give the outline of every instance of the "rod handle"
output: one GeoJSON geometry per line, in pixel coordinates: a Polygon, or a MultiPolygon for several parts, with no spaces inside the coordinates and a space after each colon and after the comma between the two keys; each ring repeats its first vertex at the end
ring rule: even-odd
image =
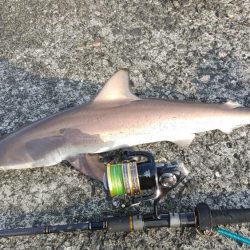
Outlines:
{"type": "Polygon", "coordinates": [[[211,210],[207,204],[205,203],[200,203],[196,206],[196,210],[195,210],[197,218],[197,222],[199,229],[203,231],[207,230],[211,231],[213,227],[215,227],[219,225],[236,224],[245,223],[250,222],[250,208],[234,209],[233,209],[211,210]]]}

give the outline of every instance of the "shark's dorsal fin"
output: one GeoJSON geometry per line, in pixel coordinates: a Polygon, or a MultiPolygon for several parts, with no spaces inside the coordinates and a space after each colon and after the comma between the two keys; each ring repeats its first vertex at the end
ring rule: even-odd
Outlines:
{"type": "Polygon", "coordinates": [[[102,89],[96,97],[93,102],[95,103],[97,102],[116,101],[120,101],[135,100],[140,99],[131,93],[129,83],[129,74],[128,70],[124,69],[122,69],[115,73],[106,83],[102,89]]]}

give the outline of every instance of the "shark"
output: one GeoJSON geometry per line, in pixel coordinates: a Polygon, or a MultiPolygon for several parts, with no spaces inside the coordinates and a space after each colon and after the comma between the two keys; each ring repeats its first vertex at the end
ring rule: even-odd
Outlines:
{"type": "Polygon", "coordinates": [[[234,128],[250,124],[250,109],[242,106],[235,102],[229,101],[223,104],[214,104],[195,102],[165,100],[159,99],[142,99],[133,94],[130,89],[130,82],[128,69],[120,69],[109,79],[93,101],[64,111],[37,121],[26,126],[6,136],[0,140],[0,169],[6,170],[15,169],[34,168],[55,165],[63,161],[67,161],[74,167],[82,173],[101,180],[104,172],[105,166],[99,160],[98,154],[109,151],[141,144],[163,141],[170,141],[182,147],[188,147],[198,133],[217,129],[229,134],[234,128]]]}

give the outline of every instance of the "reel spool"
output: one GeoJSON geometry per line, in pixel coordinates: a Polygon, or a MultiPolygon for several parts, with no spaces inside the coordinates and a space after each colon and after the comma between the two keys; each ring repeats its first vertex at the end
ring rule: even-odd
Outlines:
{"type": "Polygon", "coordinates": [[[117,198],[123,199],[122,207],[134,205],[138,204],[143,201],[149,200],[158,201],[168,192],[177,185],[187,176],[188,172],[183,163],[181,162],[173,162],[169,163],[159,162],[156,163],[152,154],[144,151],[127,151],[123,155],[124,159],[122,163],[110,164],[111,163],[106,164],[106,171],[103,178],[105,188],[111,198],[117,200],[117,198]],[[142,158],[146,159],[142,161],[135,160],[135,158],[142,158]],[[145,192],[152,191],[149,195],[145,192]]]}

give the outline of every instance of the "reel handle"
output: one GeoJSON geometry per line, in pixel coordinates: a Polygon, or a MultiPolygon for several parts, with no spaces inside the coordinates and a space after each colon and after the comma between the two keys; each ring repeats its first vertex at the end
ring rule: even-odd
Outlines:
{"type": "Polygon", "coordinates": [[[156,164],[155,163],[154,158],[152,154],[146,151],[125,151],[123,152],[124,160],[128,160],[132,157],[141,156],[146,158],[147,159],[146,163],[156,164]]]}

